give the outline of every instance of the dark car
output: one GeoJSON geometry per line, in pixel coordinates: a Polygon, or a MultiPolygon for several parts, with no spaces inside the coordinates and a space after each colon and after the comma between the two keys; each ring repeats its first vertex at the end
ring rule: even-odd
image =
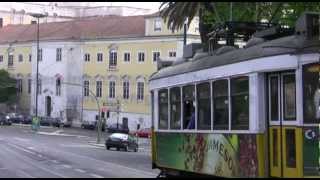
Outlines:
{"type": "Polygon", "coordinates": [[[129,131],[128,127],[126,127],[121,124],[113,124],[111,125],[107,128],[107,129],[109,133],[124,133],[128,134],[129,132],[129,131]]]}
{"type": "Polygon", "coordinates": [[[108,150],[111,148],[115,148],[119,151],[121,149],[125,149],[125,151],[134,150],[132,151],[137,152],[138,150],[138,144],[134,137],[132,135],[120,133],[114,133],[110,135],[105,142],[106,149],[108,150]]]}
{"type": "Polygon", "coordinates": [[[0,125],[11,125],[12,123],[10,119],[6,114],[2,113],[0,115],[0,125]]]}
{"type": "Polygon", "coordinates": [[[83,121],[81,125],[81,128],[86,129],[90,129],[94,130],[96,126],[96,122],[94,121],[83,121]]]}
{"type": "Polygon", "coordinates": [[[40,125],[43,126],[50,126],[51,124],[51,118],[45,117],[40,117],[40,125]]]}
{"type": "Polygon", "coordinates": [[[22,123],[25,124],[31,124],[32,122],[32,116],[28,115],[26,116],[24,116],[22,120],[22,123]]]}
{"type": "Polygon", "coordinates": [[[57,127],[62,127],[63,126],[62,121],[60,118],[51,118],[50,122],[51,120],[51,125],[57,127]]]}
{"type": "MultiPolygon", "coordinates": [[[[97,121],[83,121],[81,125],[81,128],[85,129],[89,129],[93,130],[98,128],[98,126],[97,121]]],[[[105,123],[106,122],[102,121],[102,126],[101,130],[104,131],[105,131],[105,123]]]]}
{"type": "Polygon", "coordinates": [[[22,123],[23,119],[24,119],[23,115],[15,113],[8,113],[7,115],[7,119],[8,117],[12,123],[22,123]]]}

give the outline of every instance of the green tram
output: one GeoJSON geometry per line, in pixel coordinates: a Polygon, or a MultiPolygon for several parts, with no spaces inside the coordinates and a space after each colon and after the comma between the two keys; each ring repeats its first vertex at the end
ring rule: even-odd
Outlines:
{"type": "Polygon", "coordinates": [[[151,94],[152,110],[152,167],[160,169],[162,174],[169,175],[207,175],[223,177],[320,177],[320,145],[319,141],[320,103],[320,61],[319,14],[311,13],[304,13],[297,21],[294,32],[290,35],[270,40],[259,38],[255,40],[249,40],[246,46],[240,49],[227,48],[223,47],[203,56],[196,53],[192,58],[182,58],[170,66],[161,69],[151,76],[149,84],[151,94]]]}

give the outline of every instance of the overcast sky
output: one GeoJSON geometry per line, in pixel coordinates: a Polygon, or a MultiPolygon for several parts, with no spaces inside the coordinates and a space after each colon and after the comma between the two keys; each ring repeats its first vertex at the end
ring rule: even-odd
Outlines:
{"type": "Polygon", "coordinates": [[[158,11],[160,6],[161,2],[98,2],[102,4],[100,5],[105,5],[109,6],[107,5],[120,6],[128,6],[141,8],[150,9],[154,12],[158,11]]]}

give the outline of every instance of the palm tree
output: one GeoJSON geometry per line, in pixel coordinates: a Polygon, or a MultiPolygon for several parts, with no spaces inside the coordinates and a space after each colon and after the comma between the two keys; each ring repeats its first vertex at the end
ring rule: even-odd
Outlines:
{"type": "Polygon", "coordinates": [[[164,18],[164,20],[167,24],[168,28],[171,26],[172,29],[180,29],[184,26],[185,22],[189,26],[192,20],[197,16],[199,17],[199,30],[201,38],[201,40],[204,45],[204,49],[206,49],[206,36],[209,32],[209,28],[205,25],[204,21],[204,14],[209,11],[213,11],[214,7],[212,3],[206,2],[163,2],[160,7],[160,16],[164,18]]]}

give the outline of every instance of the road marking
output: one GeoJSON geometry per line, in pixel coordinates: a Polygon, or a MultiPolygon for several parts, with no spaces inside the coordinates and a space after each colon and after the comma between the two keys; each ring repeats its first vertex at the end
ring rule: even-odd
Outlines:
{"type": "Polygon", "coordinates": [[[22,138],[16,137],[12,139],[14,139],[20,141],[25,141],[23,142],[31,141],[28,139],[22,138]]]}
{"type": "Polygon", "coordinates": [[[87,172],[81,169],[73,169],[78,172],[84,173],[87,172]]]}
{"type": "Polygon", "coordinates": [[[68,165],[64,165],[66,164],[62,165],[64,168],[72,168],[72,166],[68,165]]]}
{"type": "Polygon", "coordinates": [[[13,153],[17,154],[15,155],[21,158],[19,159],[22,159],[25,163],[30,164],[33,166],[34,166],[44,171],[46,171],[61,178],[68,178],[64,176],[53,171],[51,171],[51,170],[40,166],[35,163],[33,163],[29,160],[24,157],[18,153],[14,151],[12,151],[8,149],[5,147],[3,147],[7,150],[6,151],[13,153]]]}
{"type": "Polygon", "coordinates": [[[21,178],[23,177],[24,178],[37,178],[35,177],[34,177],[24,171],[20,170],[18,170],[18,174],[19,173],[23,175],[21,178]]]}
{"type": "Polygon", "coordinates": [[[10,143],[11,144],[7,144],[21,150],[25,152],[30,153],[34,155],[35,155],[37,154],[28,150],[15,145],[10,143]]]}
{"type": "Polygon", "coordinates": [[[104,178],[104,177],[96,174],[90,173],[90,175],[96,178],[104,178]]]}

